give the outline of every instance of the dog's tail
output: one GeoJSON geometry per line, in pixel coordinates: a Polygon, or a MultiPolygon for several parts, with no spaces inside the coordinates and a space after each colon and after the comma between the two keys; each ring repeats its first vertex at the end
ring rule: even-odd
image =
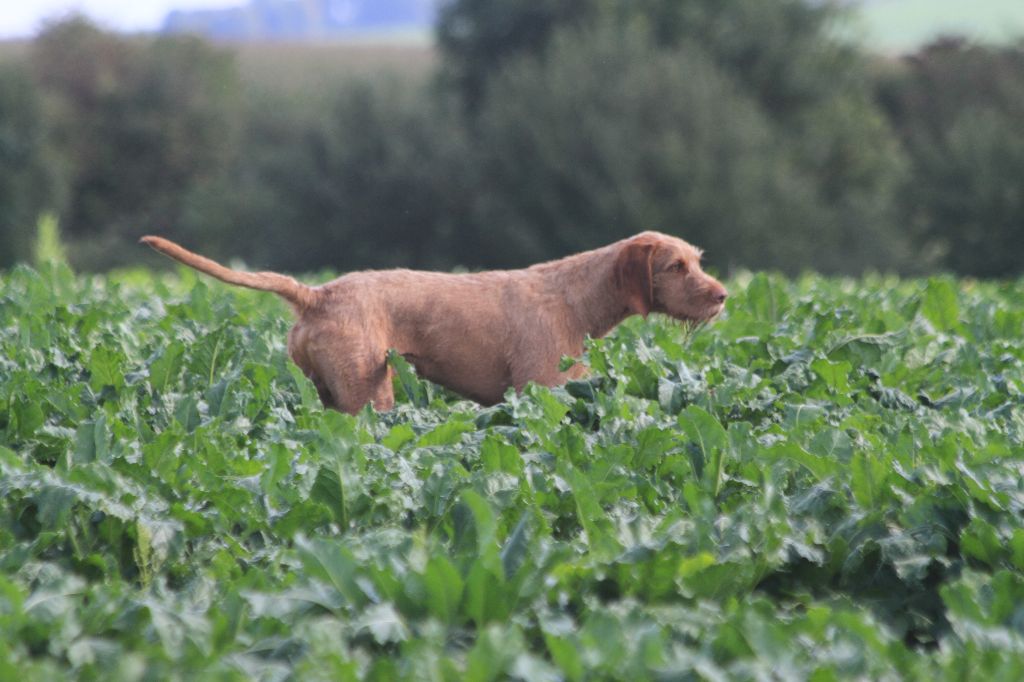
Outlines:
{"type": "Polygon", "coordinates": [[[288,276],[271,272],[258,272],[252,273],[236,271],[223,266],[207,258],[194,253],[166,239],[155,236],[144,236],[139,241],[158,251],[193,268],[230,284],[276,293],[287,301],[299,312],[314,306],[318,299],[316,291],[288,276]]]}

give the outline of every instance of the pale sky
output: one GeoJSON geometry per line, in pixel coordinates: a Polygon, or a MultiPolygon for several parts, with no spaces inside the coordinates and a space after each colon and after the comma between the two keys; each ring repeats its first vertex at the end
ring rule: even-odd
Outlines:
{"type": "Polygon", "coordinates": [[[84,14],[103,27],[125,31],[146,31],[159,29],[166,14],[173,9],[195,9],[232,7],[247,4],[245,0],[0,0],[0,38],[29,37],[37,31],[43,20],[61,16],[74,11],[84,14]]]}

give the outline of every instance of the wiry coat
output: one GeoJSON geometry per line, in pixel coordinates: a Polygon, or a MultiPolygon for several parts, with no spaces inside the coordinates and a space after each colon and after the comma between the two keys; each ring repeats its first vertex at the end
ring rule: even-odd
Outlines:
{"type": "Polygon", "coordinates": [[[683,320],[706,321],[721,312],[727,294],[723,285],[700,269],[700,251],[680,239],[654,232],[646,232],[604,247],[519,270],[455,274],[398,269],[350,273],[322,285],[309,287],[278,273],[248,273],[231,270],[160,237],[143,237],[142,242],[165,254],[225,282],[276,293],[292,304],[298,318],[287,339],[290,357],[315,384],[325,405],[353,414],[370,402],[378,410],[390,410],[394,402],[390,370],[385,356],[392,347],[406,358],[422,376],[483,404],[499,403],[509,386],[519,390],[529,381],[554,386],[583,372],[578,365],[566,372],[558,371],[561,356],[580,356],[586,336],[601,337],[630,315],[658,312],[683,320]]]}

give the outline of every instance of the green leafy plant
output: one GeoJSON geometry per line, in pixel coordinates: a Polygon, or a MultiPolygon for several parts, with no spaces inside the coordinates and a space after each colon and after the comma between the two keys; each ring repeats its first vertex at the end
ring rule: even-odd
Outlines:
{"type": "Polygon", "coordinates": [[[392,412],[351,416],[321,409],[315,389],[286,358],[287,310],[265,296],[202,282],[189,272],[157,277],[137,270],[106,277],[80,276],[57,264],[38,272],[21,266],[0,277],[0,677],[35,679],[665,679],[680,678],[887,679],[984,675],[1013,680],[1023,675],[1024,509],[1019,458],[1024,446],[1024,284],[926,280],[739,277],[724,318],[693,334],[666,320],[635,318],[587,348],[588,378],[555,388],[532,386],[487,409],[427,385],[399,355],[392,355],[398,403],[392,412]]]}
{"type": "Polygon", "coordinates": [[[34,259],[37,267],[42,267],[51,264],[67,264],[68,262],[65,248],[61,241],[58,221],[56,216],[51,213],[45,213],[38,219],[36,240],[34,252],[34,259]]]}

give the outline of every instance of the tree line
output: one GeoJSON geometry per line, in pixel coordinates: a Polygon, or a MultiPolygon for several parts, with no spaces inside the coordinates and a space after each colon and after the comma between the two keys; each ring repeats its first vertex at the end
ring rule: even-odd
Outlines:
{"type": "Polygon", "coordinates": [[[295,271],[389,267],[513,267],[596,246],[646,228],[670,232],[701,245],[720,272],[741,267],[854,274],[870,269],[910,273],[939,269],[980,277],[1008,277],[1022,272],[1019,244],[1024,234],[1024,43],[990,47],[947,37],[902,58],[874,55],[843,36],[844,10],[831,3],[777,0],[454,0],[443,7],[437,29],[438,67],[427,79],[398,72],[335,82],[329,92],[306,98],[245,85],[230,50],[191,37],[130,38],[106,32],[79,18],[51,24],[36,37],[25,56],[0,63],[0,266],[29,257],[39,215],[56,214],[74,266],[95,271],[139,260],[135,239],[146,232],[164,233],[218,258],[240,257],[256,267],[295,271]]]}

